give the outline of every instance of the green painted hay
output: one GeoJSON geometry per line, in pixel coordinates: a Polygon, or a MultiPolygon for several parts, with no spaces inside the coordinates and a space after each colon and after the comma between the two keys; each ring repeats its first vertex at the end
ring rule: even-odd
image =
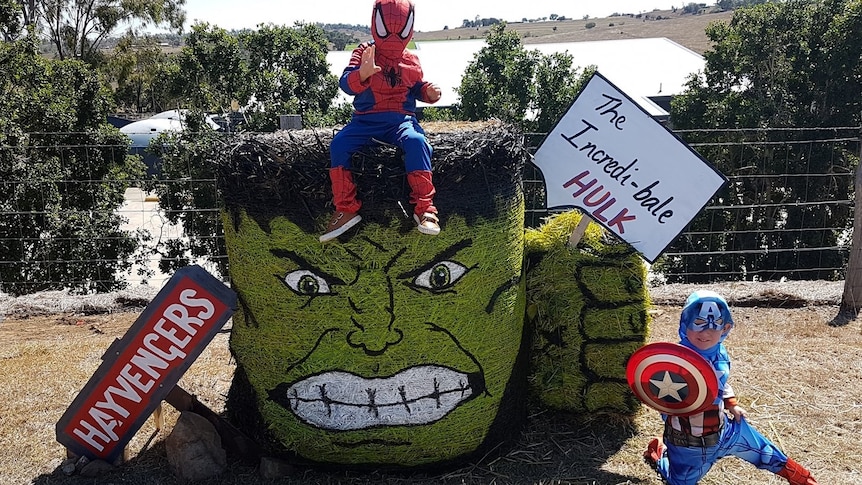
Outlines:
{"type": "Polygon", "coordinates": [[[552,408],[582,413],[602,412],[631,413],[640,406],[626,385],[625,364],[629,356],[646,342],[649,318],[646,311],[649,303],[646,285],[646,266],[633,249],[619,241],[608,239],[603,229],[592,222],[575,250],[567,246],[568,238],[581,220],[580,213],[573,211],[552,217],[540,228],[527,231],[526,238],[529,263],[527,293],[534,330],[531,377],[531,390],[544,403],[552,408]]]}
{"type": "Polygon", "coordinates": [[[434,176],[443,231],[436,237],[419,234],[412,219],[400,153],[390,147],[373,147],[354,157],[363,221],[335,242],[322,245],[317,239],[332,209],[327,174],[330,131],[316,130],[251,136],[241,139],[219,166],[219,181],[225,203],[224,222],[232,285],[240,296],[240,308],[235,317],[230,344],[239,366],[227,404],[230,418],[266,446],[267,451],[303,462],[330,463],[360,467],[415,467],[458,462],[487,452],[514,433],[524,418],[529,356],[524,321],[526,286],[522,265],[524,258],[524,204],[520,176],[527,153],[516,130],[502,124],[481,124],[437,132],[426,126],[434,151],[434,176]]]}

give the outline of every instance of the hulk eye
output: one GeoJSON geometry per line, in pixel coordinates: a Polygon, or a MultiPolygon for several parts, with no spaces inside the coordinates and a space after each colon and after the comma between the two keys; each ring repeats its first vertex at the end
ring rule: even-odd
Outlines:
{"type": "Polygon", "coordinates": [[[295,293],[302,296],[314,296],[330,294],[332,293],[329,285],[326,280],[312,272],[307,270],[297,270],[287,274],[283,279],[284,284],[295,293]]]}
{"type": "Polygon", "coordinates": [[[434,292],[445,290],[454,285],[467,272],[468,268],[458,263],[450,261],[444,261],[433,265],[433,266],[427,270],[421,273],[413,280],[413,284],[419,287],[425,288],[434,292]]]}

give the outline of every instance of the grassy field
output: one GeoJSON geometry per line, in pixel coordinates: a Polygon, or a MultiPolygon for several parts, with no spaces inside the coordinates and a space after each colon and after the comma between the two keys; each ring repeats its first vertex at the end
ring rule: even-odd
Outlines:
{"type": "MultiPolygon", "coordinates": [[[[829,325],[838,310],[835,306],[821,305],[799,308],[735,307],[736,328],[727,341],[733,360],[733,384],[754,425],[798,461],[809,467],[821,484],[846,485],[862,484],[862,442],[857,438],[862,430],[862,337],[858,321],[841,326],[829,325]]],[[[54,425],[99,364],[105,350],[139,315],[133,311],[103,314],[67,314],[7,318],[0,327],[0,484],[76,485],[81,483],[140,484],[177,484],[167,465],[163,441],[178,415],[167,407],[167,428],[158,432],[150,419],[129,444],[130,460],[113,472],[96,480],[65,476],[59,468],[66,454],[55,440],[54,425]]],[[[645,407],[632,417],[570,415],[532,405],[528,422],[516,441],[504,444],[481,460],[457,468],[417,474],[400,474],[296,468],[292,475],[276,482],[259,477],[254,466],[233,463],[225,474],[210,484],[282,484],[523,484],[658,485],[662,483],[640,457],[648,441],[662,430],[658,413],[645,407]]],[[[219,333],[179,383],[212,409],[221,412],[234,367],[228,348],[228,334],[219,333]]],[[[755,484],[780,484],[786,481],[730,457],[719,462],[700,485],[755,484]]],[[[676,341],[679,307],[654,305],[651,341],[676,341]]]]}
{"type": "MultiPolygon", "coordinates": [[[[668,38],[700,54],[710,48],[710,42],[705,33],[706,26],[712,22],[729,22],[733,12],[725,12],[696,15],[685,15],[668,11],[657,11],[649,13],[649,18],[638,18],[622,16],[598,19],[555,21],[507,24],[507,29],[519,32],[525,45],[536,43],[598,41],[607,40],[664,37],[668,38]],[[595,27],[587,28],[587,23],[594,23],[595,27]]],[[[415,41],[483,39],[489,28],[455,28],[441,31],[415,33],[414,37],[415,41]]]]}

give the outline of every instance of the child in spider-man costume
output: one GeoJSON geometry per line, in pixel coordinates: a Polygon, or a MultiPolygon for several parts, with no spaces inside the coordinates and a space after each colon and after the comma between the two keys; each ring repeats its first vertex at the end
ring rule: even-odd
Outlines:
{"type": "Polygon", "coordinates": [[[437,210],[433,204],[435,189],[432,182],[431,161],[432,150],[415,115],[417,100],[433,104],[441,98],[441,88],[423,80],[423,73],[418,58],[406,49],[413,35],[414,7],[410,0],[375,0],[371,28],[374,41],[362,44],[354,50],[349,64],[340,78],[340,86],[348,94],[353,96],[354,113],[350,122],[334,136],[330,146],[331,156],[330,174],[335,212],[320,240],[324,242],[339,236],[359,222],[361,203],[356,196],[356,188],[351,171],[351,155],[374,138],[403,148],[411,201],[419,232],[436,236],[440,231],[437,210]]]}
{"type": "Polygon", "coordinates": [[[728,382],[730,359],[723,343],[734,325],[727,301],[715,292],[700,289],[691,294],[686,301],[680,317],[679,334],[683,345],[699,353],[713,366],[719,379],[719,396],[711,407],[702,412],[687,417],[662,415],[665,425],[663,440],[653,438],[644,454],[645,460],[657,470],[669,485],[695,485],[717,460],[725,456],[737,456],[762,469],[767,469],[786,479],[793,485],[817,485],[816,481],[803,466],[785,456],[783,452],[751,426],[746,419],[746,411],[738,403],[733,390],[728,382]]]}

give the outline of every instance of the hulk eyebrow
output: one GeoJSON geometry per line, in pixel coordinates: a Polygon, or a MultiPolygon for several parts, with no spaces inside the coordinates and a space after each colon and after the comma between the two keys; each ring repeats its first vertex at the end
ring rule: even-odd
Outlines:
{"type": "MultiPolygon", "coordinates": [[[[472,238],[468,238],[460,241],[443,250],[430,260],[432,263],[452,258],[455,255],[461,250],[472,246],[472,238]]],[[[411,278],[417,276],[427,269],[427,266],[422,266],[417,269],[402,273],[395,278],[402,279],[411,278]]]]}
{"type": "MultiPolygon", "coordinates": [[[[397,252],[392,258],[390,258],[383,268],[385,273],[389,274],[388,273],[391,268],[403,254],[407,251],[406,246],[397,252]]],[[[366,236],[362,236],[362,239],[378,251],[383,253],[387,253],[388,249],[384,245],[377,242],[366,236]]],[[[355,253],[350,252],[351,255],[354,255],[355,253]]],[[[357,255],[356,259],[360,259],[357,255]]],[[[344,249],[349,252],[349,249],[344,249]]]]}
{"type": "Polygon", "coordinates": [[[345,285],[346,283],[339,278],[330,274],[311,264],[301,256],[294,252],[289,250],[277,249],[271,249],[270,253],[279,258],[284,259],[288,259],[292,261],[301,268],[312,271],[319,276],[324,278],[332,284],[336,284],[345,285]]]}

